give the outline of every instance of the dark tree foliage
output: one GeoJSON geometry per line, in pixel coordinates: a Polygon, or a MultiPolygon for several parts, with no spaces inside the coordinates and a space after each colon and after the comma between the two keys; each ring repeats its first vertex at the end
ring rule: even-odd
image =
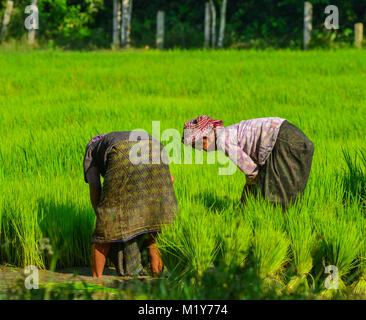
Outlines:
{"type": "MultiPolygon", "coordinates": [[[[240,48],[253,47],[259,48],[270,47],[301,47],[303,28],[303,13],[304,1],[298,0],[228,0],[224,47],[240,48]]],[[[38,0],[40,13],[39,22],[38,41],[67,48],[109,48],[112,41],[112,0],[38,0]]],[[[166,0],[133,0],[133,6],[131,40],[134,47],[155,47],[156,23],[156,15],[158,10],[165,10],[165,48],[199,48],[203,46],[203,34],[204,8],[205,0],[182,0],[178,1],[166,0]]],[[[354,22],[366,22],[366,0],[312,0],[314,16],[313,20],[314,30],[312,42],[314,46],[328,46],[333,42],[352,43],[354,22]],[[324,30],[325,8],[329,4],[338,6],[340,17],[340,29],[336,31],[324,30]]],[[[26,36],[24,25],[25,16],[24,11],[25,6],[30,4],[32,0],[14,0],[14,9],[7,37],[19,39],[26,36]]],[[[214,0],[217,10],[217,29],[219,25],[221,0],[214,0]]],[[[4,11],[6,0],[0,0],[0,8],[1,18],[4,11]]]]}

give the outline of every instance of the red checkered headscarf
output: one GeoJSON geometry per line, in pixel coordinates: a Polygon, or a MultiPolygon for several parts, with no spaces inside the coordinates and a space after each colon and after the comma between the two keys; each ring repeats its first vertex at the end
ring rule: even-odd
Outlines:
{"type": "Polygon", "coordinates": [[[195,142],[198,141],[204,137],[209,135],[214,128],[219,127],[223,127],[223,120],[215,120],[207,116],[203,115],[189,121],[184,124],[184,131],[182,141],[185,145],[191,145],[195,142]]]}

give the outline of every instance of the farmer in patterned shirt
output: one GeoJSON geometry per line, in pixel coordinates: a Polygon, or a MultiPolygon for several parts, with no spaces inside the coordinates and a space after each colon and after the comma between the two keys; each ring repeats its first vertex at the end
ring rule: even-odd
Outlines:
{"type": "Polygon", "coordinates": [[[222,150],[237,166],[246,176],[246,183],[242,195],[241,200],[244,205],[248,194],[256,194],[259,189],[262,196],[270,202],[275,203],[280,203],[284,209],[300,195],[302,195],[307,183],[311,167],[314,150],[313,144],[300,129],[284,119],[276,117],[245,120],[224,128],[222,120],[215,120],[205,116],[200,116],[184,124],[184,131],[182,142],[195,148],[207,151],[222,150]]]}
{"type": "Polygon", "coordinates": [[[92,239],[91,266],[93,277],[102,277],[104,266],[108,257],[114,265],[118,275],[128,275],[132,276],[143,274],[149,264],[154,275],[163,271],[163,264],[155,240],[157,233],[161,231],[162,225],[173,222],[177,211],[177,202],[173,186],[174,179],[170,172],[166,152],[162,144],[143,132],[118,131],[105,134],[101,134],[92,138],[87,145],[83,162],[85,182],[89,184],[90,194],[90,199],[96,215],[96,224],[92,239]],[[104,178],[102,187],[100,176],[104,178]]]}

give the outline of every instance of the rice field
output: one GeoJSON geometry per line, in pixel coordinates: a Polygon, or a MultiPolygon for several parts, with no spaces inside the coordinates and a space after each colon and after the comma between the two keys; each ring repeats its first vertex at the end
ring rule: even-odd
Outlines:
{"type": "MultiPolygon", "coordinates": [[[[89,198],[89,189],[83,178],[82,162],[86,145],[90,138],[100,133],[141,128],[152,134],[152,121],[160,121],[161,132],[170,127],[182,132],[184,122],[202,114],[223,120],[226,126],[245,119],[274,116],[285,118],[302,129],[315,145],[312,170],[303,200],[285,213],[266,204],[263,200],[249,199],[247,206],[240,205],[240,198],[246,177],[238,170],[232,175],[217,175],[221,164],[208,164],[204,153],[204,164],[171,163],[179,209],[175,224],[164,228],[159,243],[171,280],[179,283],[189,275],[202,280],[208,271],[222,269],[227,276],[244,273],[252,268],[264,284],[263,289],[274,288],[279,292],[316,291],[319,297],[331,298],[337,293],[366,295],[366,245],[365,241],[366,169],[366,61],[364,52],[355,50],[302,52],[301,51],[184,51],[68,52],[39,51],[29,52],[0,52],[0,160],[0,262],[16,266],[36,265],[40,268],[89,266],[90,239],[95,225],[95,217],[89,198]],[[335,281],[329,281],[329,265],[338,269],[338,290],[328,290],[324,284],[334,285],[335,281]]],[[[182,149],[177,153],[186,156],[185,147],[177,144],[182,149]]]]}

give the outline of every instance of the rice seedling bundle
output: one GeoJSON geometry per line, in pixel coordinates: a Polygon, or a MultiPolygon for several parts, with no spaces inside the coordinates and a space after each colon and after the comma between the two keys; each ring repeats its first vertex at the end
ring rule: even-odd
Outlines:
{"type": "Polygon", "coordinates": [[[216,231],[219,248],[218,258],[216,262],[217,264],[224,265],[233,272],[243,267],[252,244],[252,229],[248,221],[242,217],[238,216],[226,211],[216,219],[216,231]]]}
{"type": "Polygon", "coordinates": [[[169,271],[178,278],[187,272],[200,277],[206,270],[212,266],[217,252],[217,245],[215,233],[207,232],[208,227],[214,225],[211,216],[206,213],[200,213],[198,205],[197,211],[181,212],[172,226],[163,227],[162,234],[158,241],[158,245],[162,253],[162,258],[169,271]]]}
{"type": "Polygon", "coordinates": [[[271,214],[258,217],[254,224],[253,255],[257,268],[258,275],[263,279],[265,284],[269,288],[275,286],[281,288],[283,287],[283,268],[285,264],[289,262],[289,251],[290,241],[284,229],[282,213],[280,209],[272,210],[271,214]]]}
{"type": "Polygon", "coordinates": [[[358,224],[359,228],[359,233],[361,238],[361,242],[360,247],[358,261],[359,259],[358,270],[358,278],[353,284],[353,291],[357,294],[364,296],[366,296],[366,220],[364,214],[360,213],[358,216],[359,222],[358,224]]]}
{"type": "Polygon", "coordinates": [[[311,220],[307,209],[299,206],[290,208],[286,213],[286,227],[291,243],[291,250],[293,258],[293,263],[296,269],[296,275],[291,278],[287,286],[289,290],[295,290],[300,287],[307,289],[309,288],[308,279],[307,279],[313,266],[313,254],[316,244],[316,235],[313,229],[311,220]]]}
{"type": "MultiPolygon", "coordinates": [[[[344,281],[346,277],[358,264],[357,258],[360,253],[362,241],[358,225],[352,218],[352,211],[341,208],[338,208],[338,212],[334,211],[332,215],[327,216],[320,218],[317,222],[317,228],[323,239],[323,250],[325,266],[336,266],[336,273],[335,275],[338,279],[338,289],[342,292],[346,288],[344,281]]],[[[338,292],[337,290],[332,290],[324,289],[323,295],[329,297],[338,292]]]]}
{"type": "Polygon", "coordinates": [[[363,204],[365,209],[366,203],[366,149],[359,149],[355,152],[351,154],[349,150],[342,150],[345,161],[347,165],[346,172],[344,172],[343,182],[343,186],[345,191],[345,196],[348,198],[355,198],[359,200],[363,204]]]}

